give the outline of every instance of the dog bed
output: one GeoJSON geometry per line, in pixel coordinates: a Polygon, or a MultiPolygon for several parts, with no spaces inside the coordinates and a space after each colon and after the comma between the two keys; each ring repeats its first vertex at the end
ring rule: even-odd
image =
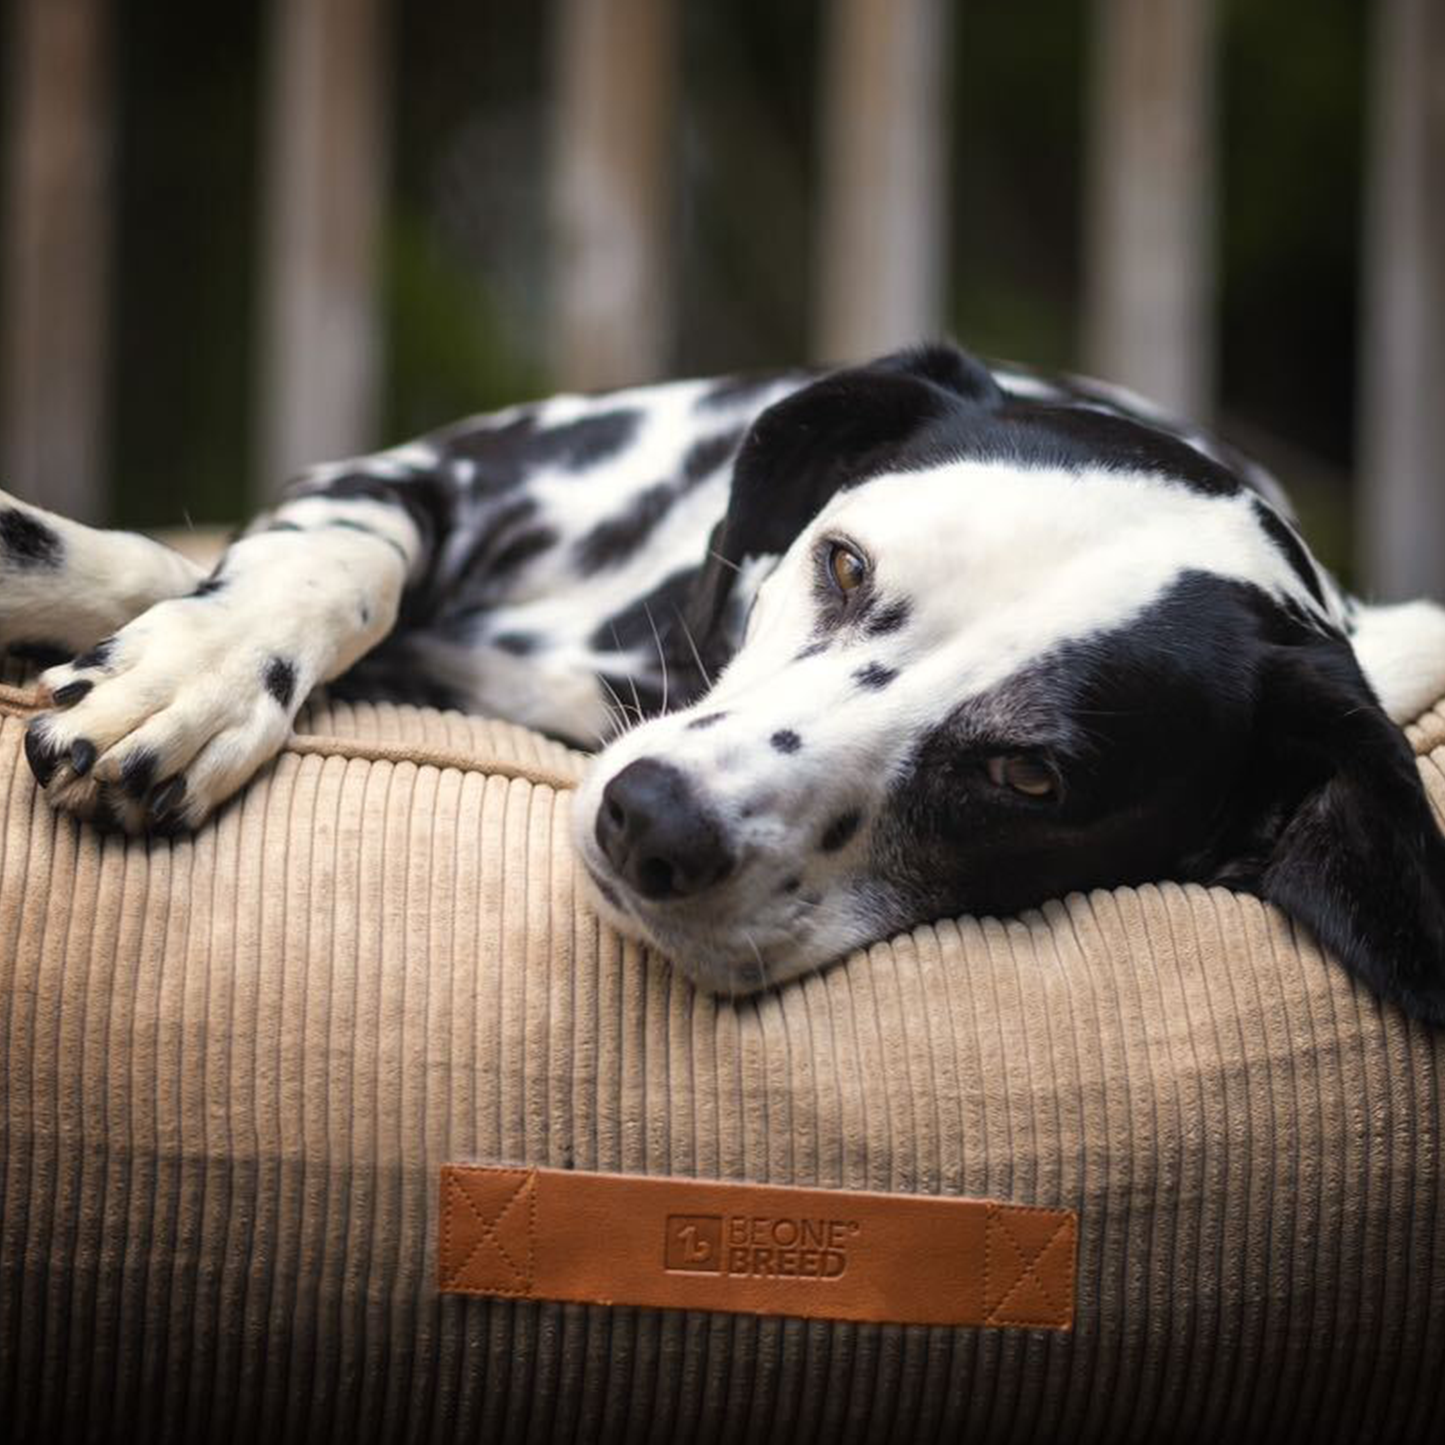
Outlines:
{"type": "MultiPolygon", "coordinates": [[[[586,905],[566,842],[570,787],[584,759],[517,727],[428,711],[338,704],[314,708],[281,759],[193,839],[144,844],[82,828],[45,807],[20,756],[27,693],[0,695],[0,1430],[6,1441],[775,1440],[1424,1440],[1445,1416],[1445,1038],[1367,995],[1281,916],[1246,896],[1169,884],[1070,897],[1013,920],[942,920],[761,997],[718,1001],[600,926],[586,905]],[[1077,1253],[1065,1259],[1071,1328],[891,1324],[438,1292],[439,1170],[457,1162],[962,1197],[1073,1211],[1077,1253]]],[[[1409,729],[1437,813],[1445,803],[1445,705],[1409,729]]]]}

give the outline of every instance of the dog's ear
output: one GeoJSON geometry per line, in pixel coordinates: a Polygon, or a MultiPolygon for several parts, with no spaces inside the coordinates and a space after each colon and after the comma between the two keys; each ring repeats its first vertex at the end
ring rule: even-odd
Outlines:
{"type": "Polygon", "coordinates": [[[1257,762],[1251,783],[1256,803],[1248,859],[1224,871],[1216,880],[1255,892],[1307,926],[1321,944],[1375,991],[1421,1019],[1445,1024],[1445,847],[1404,734],[1384,715],[1346,641],[1323,639],[1302,646],[1274,648],[1264,663],[1257,716],[1257,762]]]}
{"type": "Polygon", "coordinates": [[[830,373],[769,407],[753,423],[735,460],[728,512],[715,531],[689,607],[689,623],[711,661],[723,660],[737,640],[728,638],[736,578],[749,559],[781,556],[835,493],[894,466],[918,465],[926,459],[926,435],[930,425],[961,405],[992,407],[1003,400],[988,368],[951,345],[935,344],[891,354],[871,363],[830,373]]]}

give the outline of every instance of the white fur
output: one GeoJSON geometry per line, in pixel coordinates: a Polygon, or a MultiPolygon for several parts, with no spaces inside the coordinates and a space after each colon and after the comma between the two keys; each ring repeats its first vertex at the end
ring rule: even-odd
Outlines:
{"type": "Polygon", "coordinates": [[[1445,607],[1423,600],[1392,606],[1361,606],[1357,613],[1352,641],[1357,658],[1387,714],[1400,725],[1415,719],[1445,693],[1445,607]]]}
{"type": "Polygon", "coordinates": [[[12,643],[44,643],[79,652],[156,602],[191,591],[203,574],[200,568],[173,550],[139,534],[96,530],[0,493],[0,510],[14,509],[36,520],[57,536],[64,550],[63,569],[65,606],[55,606],[56,570],[48,566],[11,566],[0,556],[0,649],[12,643]]]}

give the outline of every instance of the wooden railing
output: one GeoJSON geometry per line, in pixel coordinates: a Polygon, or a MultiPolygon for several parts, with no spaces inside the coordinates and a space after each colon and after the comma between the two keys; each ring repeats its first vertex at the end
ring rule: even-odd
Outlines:
{"type": "MultiPolygon", "coordinates": [[[[388,130],[381,32],[387,0],[286,0],[272,5],[265,158],[259,463],[269,486],[304,461],[373,444],[379,362],[377,269],[388,130]]],[[[108,0],[12,0],[0,361],[4,372],[0,478],[30,496],[83,517],[102,512],[105,330],[112,105],[106,74],[108,0]]],[[[1093,0],[1085,214],[1084,365],[1204,419],[1214,403],[1216,0],[1093,0]]],[[[1445,593],[1445,5],[1438,0],[1376,0],[1363,288],[1359,486],[1362,573],[1381,594],[1445,593]]],[[[671,0],[553,0],[551,361],[556,384],[594,387],[666,373],[673,330],[678,6],[671,0]]],[[[813,352],[821,361],[863,356],[940,328],[947,258],[949,28],[968,26],[968,5],[947,0],[823,0],[821,194],[814,240],[813,352]]]]}

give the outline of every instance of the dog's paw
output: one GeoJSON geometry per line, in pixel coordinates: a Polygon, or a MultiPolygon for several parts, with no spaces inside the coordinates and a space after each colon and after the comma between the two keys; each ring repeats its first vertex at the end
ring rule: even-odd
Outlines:
{"type": "Polygon", "coordinates": [[[41,676],[54,708],[31,721],[24,744],[31,769],[51,805],[94,823],[131,832],[180,832],[196,827],[281,749],[302,696],[296,659],[265,650],[239,631],[234,619],[193,597],[162,602],[97,646],[41,676]]]}

